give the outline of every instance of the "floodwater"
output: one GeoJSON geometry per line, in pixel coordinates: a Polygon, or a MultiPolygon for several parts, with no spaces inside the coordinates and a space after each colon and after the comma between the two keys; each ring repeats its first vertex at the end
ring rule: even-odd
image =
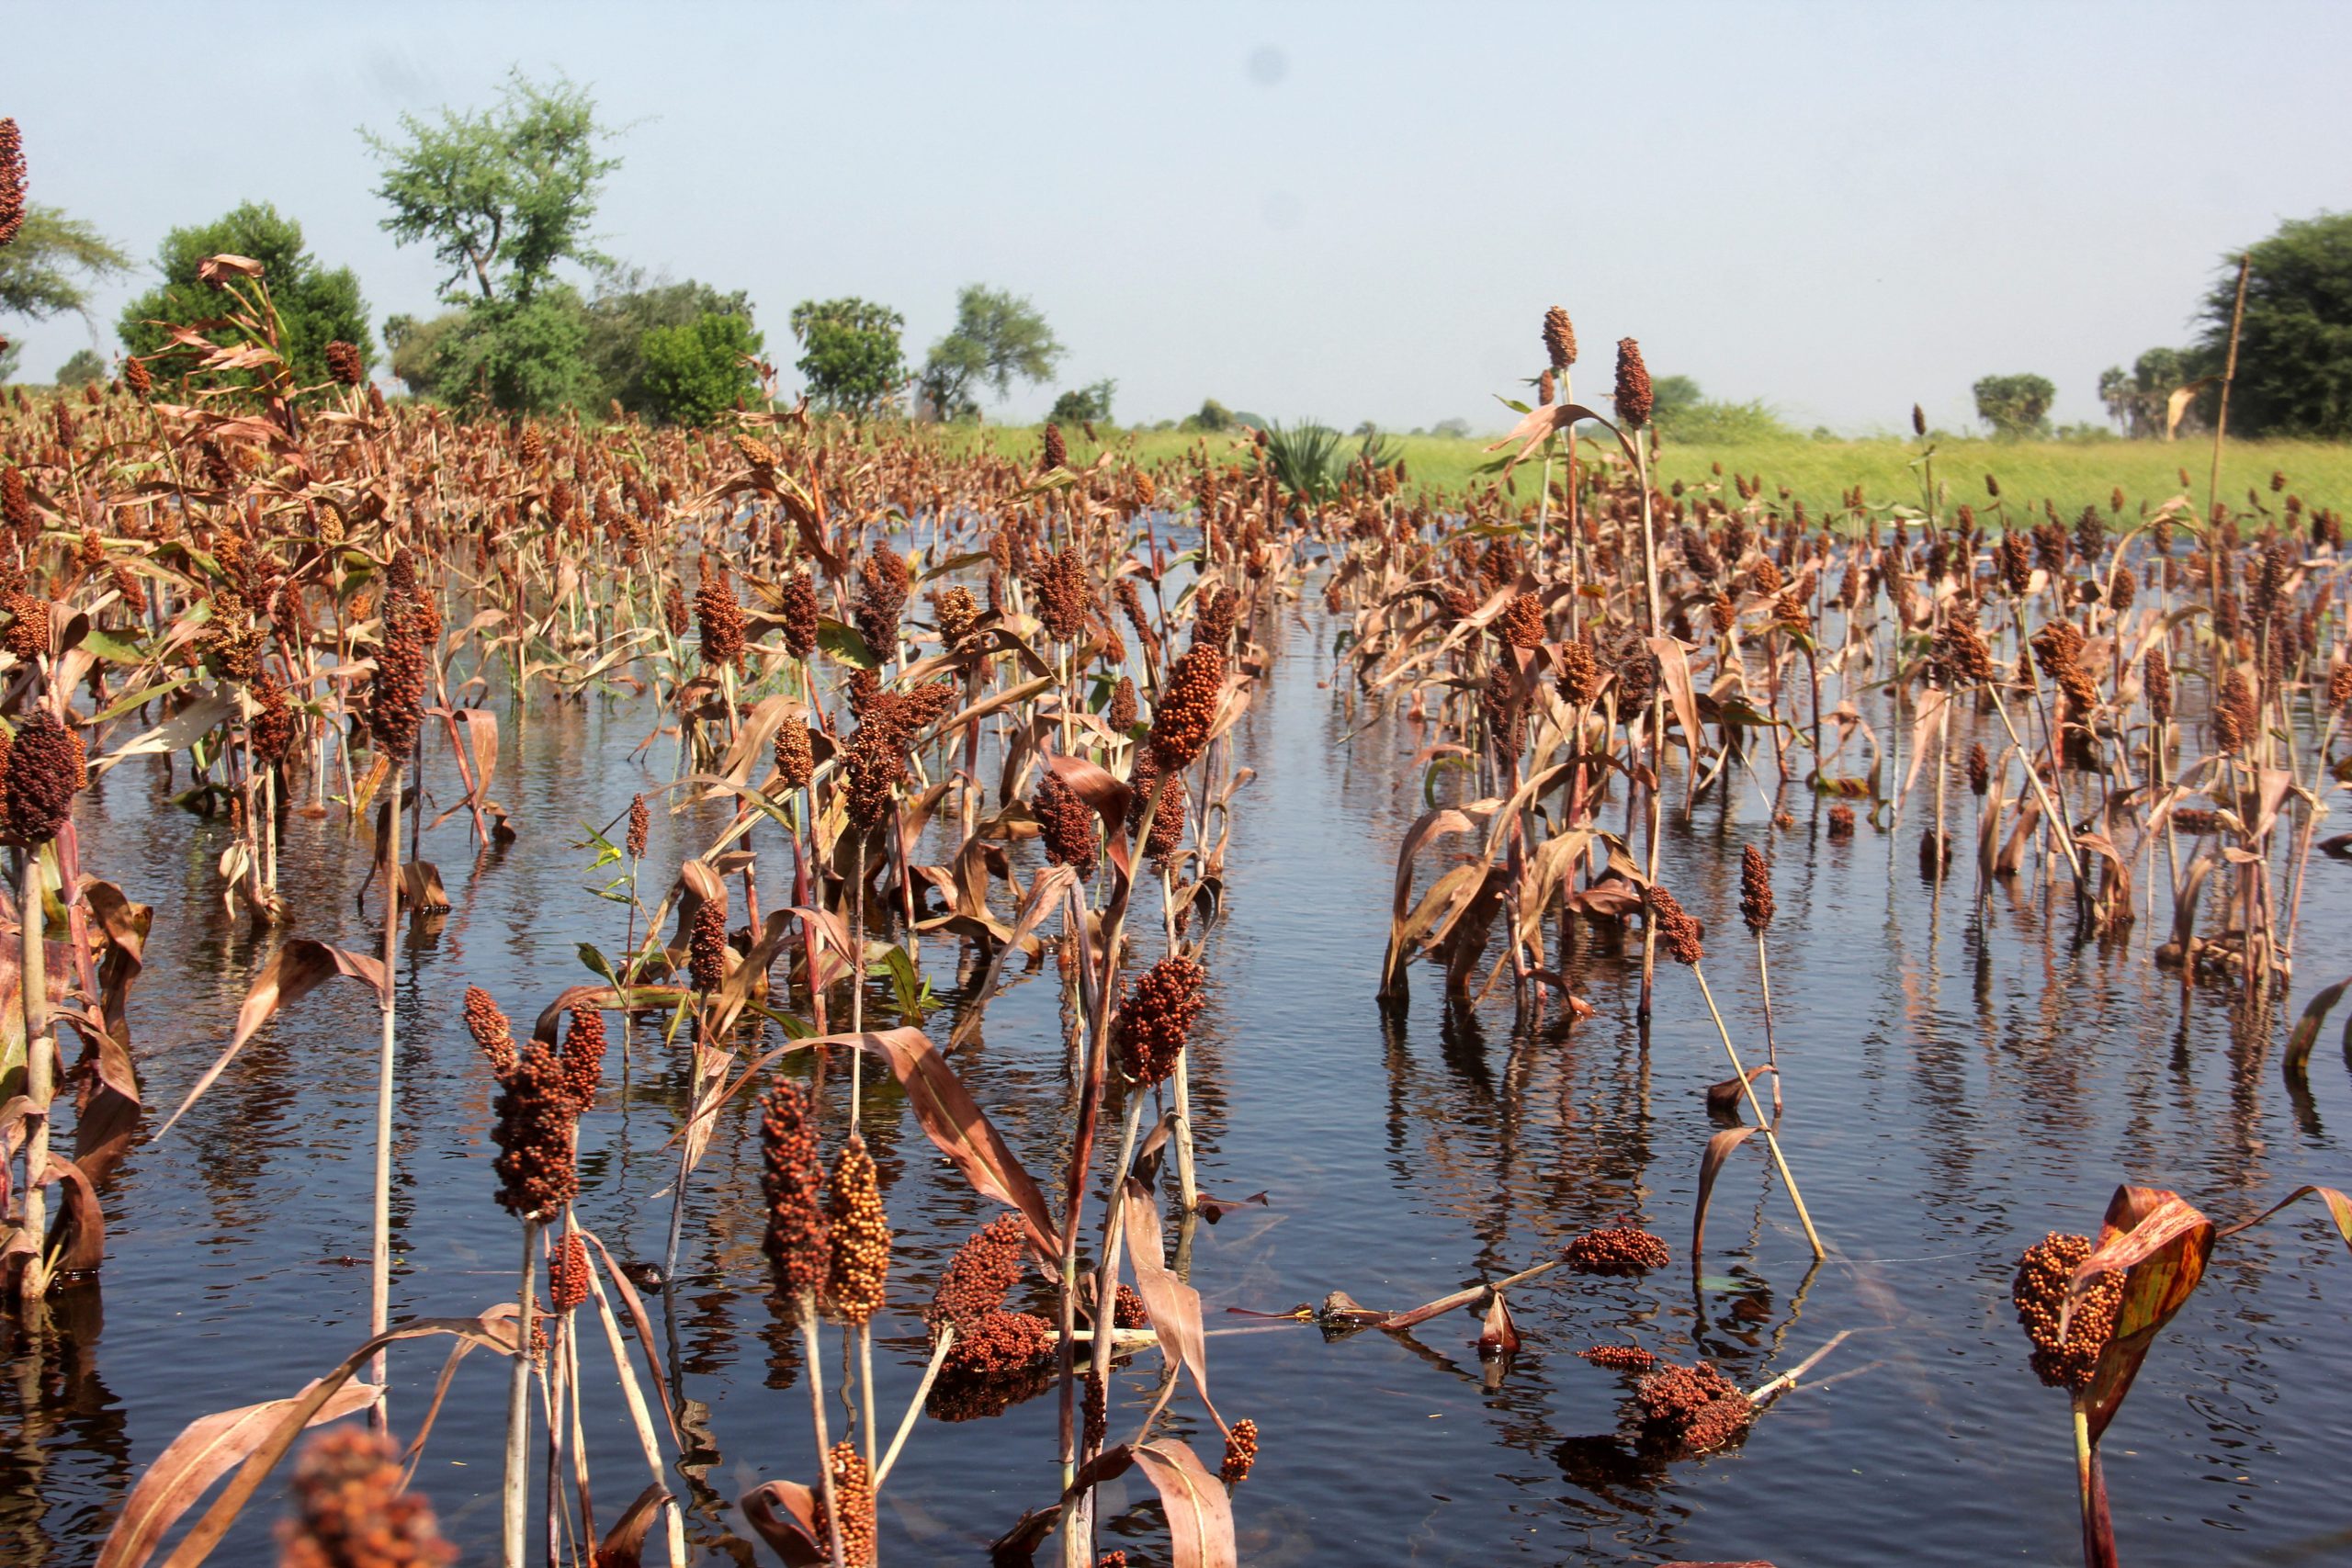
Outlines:
{"type": "MultiPolygon", "coordinates": [[[[2017,1253],[2049,1229],[2091,1230],[2118,1180],[2175,1188],[2221,1221],[2248,1216],[2304,1181],[2351,1186],[2352,1080],[2324,1041],[2304,1097],[2282,1082],[2278,1045],[2310,992],[2352,970],[2352,866],[2313,863],[2293,1002],[2254,1024],[2150,962],[2169,909],[2114,940],[2077,943],[2066,901],[2030,875],[1973,912],[1968,850],[1938,897],[1918,873],[1918,808],[1898,832],[1830,840],[1826,805],[1745,776],[1687,816],[1671,792],[1663,875],[1713,931],[1708,972],[1743,1045],[1761,1039],[1756,977],[1736,912],[1740,847],[1767,841],[1777,868],[1771,971],[1788,1102],[1782,1142],[1832,1256],[1816,1269],[1758,1139],[1736,1153],[1715,1194],[1702,1269],[1688,1258],[1707,1086],[1729,1073],[1690,975],[1663,963],[1650,1039],[1633,1025],[1634,968],[1586,944],[1575,978],[1595,1018],[1515,1035],[1508,1000],[1450,1013],[1426,967],[1400,1017],[1374,1004],[1397,843],[1424,804],[1416,731],[1393,719],[1354,735],[1331,694],[1330,628],[1286,614],[1273,676],[1235,737],[1253,780],[1241,793],[1196,1067],[1204,1190],[1228,1200],[1266,1193],[1192,1238],[1219,1408],[1259,1422],[1262,1452],[1235,1506],[1247,1564],[1609,1562],[1761,1557],[1801,1565],[2064,1563],[2078,1551],[2066,1398],[2036,1383],[2007,1295],[2017,1253]],[[1471,1314],[1342,1338],[1225,1311],[1279,1312],[1341,1289],[1367,1306],[1402,1308],[1544,1258],[1578,1231],[1623,1220],[1668,1237],[1675,1268],[1632,1281],[1550,1275],[1510,1294],[1525,1346],[1508,1367],[1482,1367],[1471,1314]],[[1731,1452],[1668,1463],[1617,1438],[1626,1384],[1573,1352],[1628,1339],[1757,1386],[1844,1329],[1854,1334],[1731,1452]]],[[[62,1292],[39,1321],[0,1317],[0,1560],[20,1565],[89,1563],[138,1474],[194,1416],[294,1392],[364,1339],[377,1010],[370,993],[336,981],[281,1013],[167,1139],[134,1148],[105,1196],[110,1253],[101,1281],[62,1292]]],[[[457,906],[438,932],[411,938],[401,968],[394,1314],[468,1315],[513,1295],[517,1226],[493,1201],[489,1077],[458,1016],[464,987],[483,985],[521,1021],[586,974],[576,946],[623,947],[624,907],[600,899],[586,834],[672,775],[650,703],[619,697],[506,716],[501,779],[521,841],[477,860],[462,813],[426,835],[457,906]]],[[[2159,1340],[2104,1448],[2122,1558],[2135,1566],[2352,1562],[2352,1502],[2330,1481],[2352,1450],[2352,1260],[2314,1206],[2221,1244],[2205,1285],[2159,1340]]],[[[739,1101],[691,1187],[677,1280],[648,1303],[699,1445],[675,1488],[697,1562],[763,1562],[732,1501],[763,1478],[815,1478],[800,1354],[764,1299],[755,1121],[739,1101]]],[[[222,911],[214,868],[228,831],[170,807],[159,761],[120,766],[81,806],[86,863],[159,911],[130,1015],[153,1129],[220,1049],[269,943],[222,911]]],[[[920,1424],[881,1509],[885,1562],[984,1563],[989,1540],[1056,1491],[1056,1402],[1041,1397],[989,1421],[920,1424]]],[[[617,1048],[582,1134],[581,1218],[624,1259],[663,1255],[681,1082],[676,1052],[639,1028],[626,1080],[617,1048]]],[[[869,1095],[867,1126],[899,1239],[876,1358],[887,1430],[921,1372],[921,1307],[952,1249],[994,1210],[960,1186],[888,1089],[869,1095]]],[[[1051,964],[1001,994],[958,1069],[1049,1190],[1069,1106],[1051,964]]],[[[479,1355],[461,1365],[418,1475],[468,1563],[495,1561],[504,1369],[479,1355]]],[[[293,932],[367,950],[375,939],[353,903],[367,850],[340,822],[294,818],[283,857],[293,932]]],[[[584,1353],[598,1511],[607,1523],[648,1479],[601,1344],[584,1353]]],[[[1136,1475],[1105,1488],[1106,1543],[1164,1562],[1156,1502],[1136,1475]]],[[[428,1404],[446,1341],[395,1348],[390,1419],[404,1440],[428,1404]]],[[[725,819],[718,805],[658,822],[649,868],[674,867],[725,819]]],[[[276,1491],[262,1495],[214,1560],[271,1562],[276,1491]]],[[[1157,1381],[1153,1355],[1120,1376],[1114,1431],[1131,1429],[1157,1381]]],[[[1217,1435],[1186,1390],[1175,1423],[1215,1466],[1217,1435]]],[[[949,1011],[958,996],[952,943],[923,952],[949,1011]]]]}

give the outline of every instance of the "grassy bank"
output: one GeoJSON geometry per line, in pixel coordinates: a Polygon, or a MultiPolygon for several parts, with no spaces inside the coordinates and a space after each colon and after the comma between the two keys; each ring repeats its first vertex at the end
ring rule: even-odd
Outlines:
{"type": "MultiPolygon", "coordinates": [[[[2049,501],[2069,518],[2088,504],[2105,508],[2119,485],[2132,512],[2183,492],[2179,470],[2188,470],[2190,499],[2202,509],[2211,455],[2210,437],[2177,441],[2018,442],[1943,438],[1935,442],[1934,472],[1946,506],[1986,503],[1988,473],[1996,478],[2012,506],[2049,501]]],[[[1788,438],[1731,445],[1665,443],[1658,468],[1661,483],[1702,483],[1713,479],[1713,468],[1763,478],[1770,494],[1783,485],[1815,513],[1836,507],[1844,492],[1860,484],[1871,502],[1918,502],[1922,493],[1918,459],[1928,444],[1882,438],[1845,441],[1788,438]]],[[[2311,507],[2352,510],[2352,445],[2294,441],[2231,441],[2224,451],[2221,494],[2242,504],[2250,487],[2273,506],[2268,485],[2274,471],[2311,507]]],[[[1413,483],[1451,496],[1496,479],[1477,471],[1498,455],[1484,451],[1487,438],[1392,436],[1413,483]]],[[[1204,445],[1213,456],[1238,452],[1247,436],[1103,431],[1107,440],[1148,465],[1204,445]]],[[[1035,427],[991,426],[973,434],[1008,455],[1033,459],[1040,442],[1035,427]]],[[[1067,431],[1074,458],[1090,461],[1100,448],[1067,431]]],[[[1532,502],[1537,479],[1522,468],[1517,493],[1532,502]]]]}

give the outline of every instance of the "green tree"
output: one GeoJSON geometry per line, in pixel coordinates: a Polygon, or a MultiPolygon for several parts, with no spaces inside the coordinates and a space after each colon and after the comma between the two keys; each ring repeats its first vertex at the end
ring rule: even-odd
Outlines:
{"type": "MultiPolygon", "coordinates": [[[[2157,346],[2141,354],[2131,371],[2113,366],[2102,374],[2098,386],[2100,400],[2122,432],[2136,438],[2165,438],[2170,432],[2170,400],[2174,391],[2198,379],[2200,373],[2194,365],[2200,352],[2157,346]]],[[[2184,413],[2182,426],[2196,429],[2200,423],[2194,403],[2184,413]]]]}
{"type": "MultiPolygon", "coordinates": [[[[648,382],[647,338],[655,330],[689,326],[710,315],[739,317],[748,332],[753,323],[753,310],[746,292],[723,293],[699,281],[649,280],[641,269],[614,266],[600,272],[595,293],[588,303],[587,359],[605,400],[619,402],[627,412],[647,418],[665,418],[648,382]]],[[[744,383],[755,388],[757,379],[745,370],[744,383]]],[[[730,405],[736,393],[731,386],[726,400],[730,405]]]]}
{"type": "Polygon", "coordinates": [[[1218,400],[1212,398],[1204,400],[1200,410],[1182,422],[1180,428],[1186,432],[1220,433],[1232,429],[1237,421],[1233,412],[1218,400]]]}
{"type": "MultiPolygon", "coordinates": [[[[2230,429],[2251,435],[2295,435],[2329,439],[2352,437],[2352,213],[2324,213],[2314,218],[2285,221],[2274,234],[2251,247],[2239,355],[2229,395],[2230,429]]],[[[2204,304],[2205,331],[2195,363],[2199,374],[2218,374],[2223,369],[2235,298],[2235,257],[2225,264],[2204,304]]]]}
{"type": "Polygon", "coordinates": [[[107,361],[92,348],[85,347],[76,350],[59,368],[55,375],[55,383],[59,388],[74,389],[106,378],[107,371],[107,361]]]}
{"type": "Polygon", "coordinates": [[[641,334],[643,380],[652,415],[662,422],[700,427],[714,423],[742,400],[757,395],[758,378],[751,367],[763,346],[762,337],[744,315],[709,311],[688,323],[654,328],[641,334]]]}
{"type": "Polygon", "coordinates": [[[789,327],[805,352],[796,365],[806,379],[808,398],[821,407],[859,415],[879,412],[894,400],[905,376],[900,339],[904,317],[888,307],[852,297],[823,301],[805,300],[793,309],[789,327]]]}
{"type": "MultiPolygon", "coordinates": [[[[301,226],[266,203],[243,203],[212,223],[175,229],[166,233],[155,259],[164,282],[126,305],[118,322],[119,336],[134,355],[150,355],[164,348],[171,339],[160,321],[187,325],[222,314],[222,295],[198,279],[201,261],[219,253],[248,256],[264,264],[263,281],[279,315],[284,354],[302,381],[316,382],[326,379],[325,349],[331,341],[347,341],[359,347],[364,363],[373,364],[368,310],[356,275],[347,267],[327,269],[306,249],[301,226]]],[[[207,334],[218,344],[234,341],[234,333],[223,330],[207,334]]]]}
{"type": "Polygon", "coordinates": [[[561,78],[544,89],[515,69],[494,107],[469,114],[444,108],[437,124],[402,115],[402,143],[362,132],[385,171],[377,193],[393,210],[380,224],[402,244],[429,241],[435,257],[450,268],[441,296],[450,303],[531,300],[563,260],[594,265],[604,259],[590,243],[590,228],[604,179],[620,161],[597,155],[598,140],[606,134],[589,93],[561,78]]]}
{"type": "Polygon", "coordinates": [[[1080,389],[1060,392],[1046,417],[1053,423],[1078,425],[1091,423],[1110,423],[1116,381],[1107,378],[1080,389]]]}
{"type": "Polygon", "coordinates": [[[22,344],[0,338],[0,383],[5,383],[12,379],[22,356],[22,344]]]}
{"type": "Polygon", "coordinates": [[[447,333],[432,362],[431,378],[435,396],[445,402],[487,407],[505,412],[545,413],[594,404],[600,391],[585,354],[589,334],[586,305],[573,287],[558,281],[538,288],[528,299],[504,299],[477,302],[464,312],[447,333]]]}
{"type": "Polygon", "coordinates": [[[1678,416],[1706,401],[1701,385],[1691,377],[1685,375],[1669,375],[1656,378],[1653,382],[1653,405],[1650,421],[1659,427],[1662,434],[1672,435],[1671,426],[1678,416]]]}
{"type": "Polygon", "coordinates": [[[387,317],[383,326],[384,342],[390,359],[391,372],[419,397],[435,397],[439,389],[442,354],[456,331],[463,325],[466,312],[461,310],[449,310],[422,321],[403,313],[387,317]]]}
{"type": "Polygon", "coordinates": [[[1066,352],[1030,299],[975,283],[958,291],[956,325],[930,350],[918,388],[922,406],[933,419],[960,420],[978,416],[977,389],[987,385],[1000,400],[1009,395],[1014,378],[1035,384],[1049,378],[1066,352]]]}
{"type": "Polygon", "coordinates": [[[2012,439],[2048,434],[2048,413],[2055,394],[2055,387],[2046,377],[2027,373],[1984,377],[1972,387],[1977,412],[2000,437],[2012,439]]]}
{"type": "Polygon", "coordinates": [[[70,219],[55,207],[28,206],[17,238],[0,249],[0,313],[45,320],[68,312],[88,315],[88,285],[128,273],[131,259],[85,221],[70,219]]]}

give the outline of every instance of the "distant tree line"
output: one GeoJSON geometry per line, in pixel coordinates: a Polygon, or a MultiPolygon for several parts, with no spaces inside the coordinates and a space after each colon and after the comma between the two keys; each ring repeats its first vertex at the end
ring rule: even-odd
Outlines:
{"type": "MultiPolygon", "coordinates": [[[[605,181],[620,164],[589,93],[563,79],[544,86],[515,71],[489,108],[401,118],[396,136],[362,133],[379,167],[385,228],[401,244],[426,244],[446,268],[435,314],[389,316],[381,333],[390,372],[418,397],[507,412],[610,409],[654,422],[705,425],[760,397],[774,375],[748,295],[628,266],[595,248],[591,229],[605,181]]],[[[857,416],[899,415],[951,423],[981,418],[983,399],[1052,381],[1068,353],[1033,301],[982,283],[959,290],[954,325],[910,367],[896,308],[854,297],[800,301],[788,317],[803,387],[812,405],[857,416]]],[[[2231,430],[2247,434],[2352,439],[2352,212],[2290,220],[2248,250],[2239,353],[2229,403],[2231,430]]],[[[124,308],[115,328],[129,353],[153,356],[179,328],[201,331],[219,305],[197,273],[203,257],[226,252],[259,260],[289,362],[304,378],[324,379],[327,344],[350,342],[369,367],[379,361],[367,302],[350,268],[328,265],[307,248],[300,224],[266,202],[246,201],[213,221],[168,231],[153,262],[160,281],[124,308]]],[[[2154,347],[2101,375],[2098,395],[2115,425],[2131,437],[2165,437],[2214,418],[2237,299],[2237,259],[2230,256],[2200,304],[2190,344],[2154,347]]],[[[0,250],[0,318],[88,314],[91,288],[130,271],[131,259],[91,227],[51,206],[28,202],[14,243],[0,250]]],[[[1790,434],[1768,404],[1709,400],[1689,376],[1657,378],[1654,422],[1667,438],[1723,443],[1790,434]]],[[[2022,373],[1983,377],[1973,388],[1977,414],[1999,436],[2048,435],[2055,388],[2045,376],[2022,373]]],[[[1105,378],[1058,391],[1048,416],[1060,423],[1109,424],[1116,383],[1105,378]]],[[[1211,434],[1267,422],[1209,400],[1177,428],[1211,434]]],[[[106,360],[85,349],[56,372],[69,385],[106,375],[106,360]]],[[[20,351],[0,335],[0,379],[15,372],[20,351]]]]}
{"type": "MultiPolygon", "coordinates": [[[[2274,234],[2245,250],[2246,284],[2236,367],[2229,389],[2229,430],[2251,436],[2294,436],[2336,440],[2352,438],[2352,213],[2326,213],[2284,222],[2274,234]]],[[[2199,336],[2188,346],[2150,348],[2129,369],[2112,366],[2100,378],[2098,393],[2111,420],[2129,436],[2163,438],[2183,428],[2209,428],[2216,414],[2237,298],[2238,254],[2224,258],[2196,317],[2199,336]]]]}

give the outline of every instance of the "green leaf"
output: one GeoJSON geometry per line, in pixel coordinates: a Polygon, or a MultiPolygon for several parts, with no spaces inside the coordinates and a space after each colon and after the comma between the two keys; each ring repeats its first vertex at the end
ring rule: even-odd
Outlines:
{"type": "Polygon", "coordinates": [[[146,662],[145,656],[137,648],[107,631],[92,626],[84,633],[81,645],[106,660],[119,664],[138,665],[146,662]]]}
{"type": "Polygon", "coordinates": [[[150,701],[167,694],[199,678],[198,672],[192,671],[169,680],[141,688],[120,698],[89,721],[93,726],[109,722],[150,701]]]}
{"type": "Polygon", "coordinates": [[[1425,773],[1424,784],[1424,804],[1432,810],[1437,807],[1436,784],[1442,769],[1465,769],[1471,766],[1470,759],[1449,756],[1433,759],[1425,773]]]}
{"type": "Polygon", "coordinates": [[[577,955],[589,971],[604,978],[616,988],[620,987],[622,983],[607,959],[594,943],[582,942],[577,944],[577,955]]]}
{"type": "Polygon", "coordinates": [[[818,640],[820,649],[837,660],[868,671],[878,669],[882,660],[855,628],[844,623],[830,618],[820,618],[818,640]]]}

